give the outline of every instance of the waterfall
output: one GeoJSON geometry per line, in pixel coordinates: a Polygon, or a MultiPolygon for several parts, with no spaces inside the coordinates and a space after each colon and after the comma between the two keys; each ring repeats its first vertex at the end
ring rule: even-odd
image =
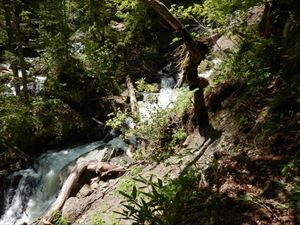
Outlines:
{"type": "Polygon", "coordinates": [[[104,143],[99,141],[84,145],[59,151],[51,151],[43,154],[34,160],[34,166],[31,168],[15,172],[7,177],[5,185],[5,212],[0,219],[0,225],[11,225],[15,224],[17,225],[23,222],[27,222],[30,223],[36,220],[39,216],[43,215],[54,201],[63,181],[64,181],[70,172],[70,168],[66,171],[65,167],[74,167],[74,162],[83,160],[83,155],[87,161],[90,158],[102,160],[101,159],[104,153],[104,143]],[[96,151],[97,154],[91,154],[96,151]]]}
{"type": "MultiPolygon", "coordinates": [[[[32,75],[32,68],[26,70],[27,76],[31,77],[31,81],[27,83],[27,87],[29,91],[32,95],[34,95],[41,91],[44,87],[45,82],[47,78],[46,76],[40,75],[32,75]]],[[[13,76],[12,78],[13,72],[11,68],[11,65],[7,63],[3,63],[5,64],[0,64],[0,75],[5,74],[3,75],[9,76],[9,80],[4,84],[5,88],[5,90],[1,93],[4,95],[12,95],[16,96],[16,90],[13,84],[13,76]]],[[[25,60],[28,64],[32,65],[38,61],[39,57],[34,58],[26,57],[25,56],[25,60]]],[[[18,77],[22,79],[22,74],[21,69],[18,69],[18,77]]],[[[20,85],[20,89],[22,90],[24,86],[20,85]]]]}
{"type": "Polygon", "coordinates": [[[164,109],[172,106],[172,103],[176,101],[176,100],[179,95],[180,90],[173,89],[176,83],[175,79],[171,76],[169,74],[170,66],[172,65],[168,64],[168,65],[158,72],[161,76],[160,89],[159,93],[142,93],[143,95],[143,100],[138,102],[139,106],[140,113],[141,119],[142,121],[149,120],[151,117],[151,113],[160,109],[164,109]]]}
{"type": "MultiPolygon", "coordinates": [[[[25,222],[31,223],[37,220],[39,216],[43,215],[55,200],[62,184],[76,164],[83,161],[92,159],[101,160],[107,148],[106,145],[110,145],[118,148],[127,149],[127,146],[121,138],[117,137],[106,144],[102,141],[95,142],[80,146],[59,151],[50,151],[41,155],[35,159],[33,167],[13,173],[6,178],[4,195],[5,193],[4,212],[0,219],[0,225],[18,225],[25,222]]],[[[154,110],[165,109],[171,107],[178,97],[180,93],[180,89],[174,89],[176,81],[170,74],[171,63],[158,72],[161,76],[160,90],[159,93],[143,93],[143,101],[138,102],[140,108],[141,120],[149,120],[154,110]],[[150,100],[154,97],[154,101],[150,100]]],[[[134,128],[134,122],[131,118],[127,118],[126,123],[129,128],[134,128]]],[[[213,69],[198,75],[205,77],[211,76],[213,69]]],[[[36,77],[40,81],[41,89],[45,78],[42,77],[36,77]]],[[[216,66],[220,61],[213,61],[216,66]]]]}

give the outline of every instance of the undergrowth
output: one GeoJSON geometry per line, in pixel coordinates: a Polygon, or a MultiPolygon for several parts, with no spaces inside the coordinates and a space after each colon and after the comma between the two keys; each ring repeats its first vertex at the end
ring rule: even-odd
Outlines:
{"type": "Polygon", "coordinates": [[[166,157],[172,153],[177,144],[181,142],[186,138],[187,134],[185,130],[181,127],[184,125],[181,119],[191,105],[194,92],[187,89],[182,89],[177,99],[166,108],[159,108],[153,109],[150,114],[150,119],[138,119],[134,121],[134,128],[129,128],[126,124],[126,119],[130,116],[127,114],[119,111],[115,113],[114,117],[107,121],[107,125],[111,126],[113,129],[121,131],[124,139],[129,137],[134,136],[141,142],[145,142],[146,146],[145,152],[137,152],[137,156],[139,155],[144,158],[150,158],[159,160],[166,157]]]}

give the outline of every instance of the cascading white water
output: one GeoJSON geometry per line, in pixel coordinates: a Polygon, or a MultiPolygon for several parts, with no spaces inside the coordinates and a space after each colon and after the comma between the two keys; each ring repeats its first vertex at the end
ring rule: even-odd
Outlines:
{"type": "MultiPolygon", "coordinates": [[[[41,91],[44,87],[45,82],[47,78],[46,76],[40,75],[32,75],[32,68],[26,70],[27,76],[28,74],[30,78],[31,76],[31,81],[27,83],[27,87],[30,93],[34,95],[41,91]]],[[[0,64],[0,74],[8,75],[10,76],[10,80],[6,83],[3,85],[7,88],[1,93],[4,95],[12,95],[16,96],[16,90],[13,84],[12,78],[13,72],[10,64],[6,63],[2,64],[0,64]]],[[[25,58],[25,62],[32,65],[32,64],[37,63],[35,62],[39,60],[39,57],[34,58],[26,57],[25,58]]],[[[22,74],[21,69],[18,69],[18,77],[22,79],[22,74]]],[[[20,85],[20,89],[22,90],[24,86],[20,85]]]]}
{"type": "Polygon", "coordinates": [[[151,113],[160,109],[164,109],[172,106],[172,103],[175,102],[179,94],[179,90],[173,89],[175,85],[175,81],[173,77],[163,74],[163,75],[161,79],[160,89],[159,93],[143,93],[143,101],[138,101],[141,119],[141,120],[146,121],[144,120],[149,120],[151,117],[151,113]],[[150,100],[154,97],[156,101],[152,101],[150,100]]]}
{"type": "MultiPolygon", "coordinates": [[[[170,75],[172,64],[172,62],[166,66],[160,71],[158,72],[161,77],[160,89],[159,93],[143,93],[143,101],[139,101],[139,106],[141,118],[142,122],[150,119],[152,113],[161,109],[165,109],[173,106],[173,104],[179,96],[182,90],[178,89],[174,89],[176,82],[174,78],[170,75]],[[157,98],[157,101],[153,101],[153,97],[157,98]]],[[[212,58],[211,61],[213,65],[210,69],[198,74],[198,76],[208,79],[213,73],[215,69],[222,61],[216,58],[212,58]]]]}
{"type": "MultiPolygon", "coordinates": [[[[104,144],[101,140],[93,143],[54,152],[54,151],[43,154],[34,161],[34,168],[18,171],[12,174],[8,178],[7,187],[5,191],[5,212],[0,219],[0,225],[6,225],[20,224],[23,222],[33,222],[44,213],[55,199],[62,182],[69,173],[64,170],[64,168],[84,155],[91,152],[97,148],[104,149],[104,144]]],[[[103,156],[104,151],[95,150],[97,151],[97,156],[100,161],[103,156]]]]}
{"type": "MultiPolygon", "coordinates": [[[[31,223],[46,212],[48,208],[54,201],[61,185],[70,172],[75,163],[85,160],[94,159],[101,160],[105,151],[105,144],[101,141],[60,151],[53,151],[43,154],[35,160],[34,168],[18,171],[12,174],[8,177],[5,192],[5,206],[4,213],[0,219],[0,225],[18,225],[24,222],[31,223]]],[[[176,101],[180,93],[179,89],[172,89],[175,85],[175,79],[169,75],[171,63],[158,73],[162,76],[159,93],[143,93],[144,98],[143,101],[139,101],[141,120],[149,120],[152,112],[156,110],[172,107],[172,103],[176,101]],[[158,99],[155,101],[147,101],[153,96],[158,99]],[[166,73],[161,71],[167,71],[166,73]]],[[[111,141],[107,144],[124,149],[128,148],[121,138],[116,138],[111,141]]],[[[213,69],[198,75],[206,78],[211,75],[213,69]]],[[[134,123],[132,119],[128,118],[126,122],[130,128],[134,128],[134,123]]],[[[220,61],[213,61],[216,66],[220,61]]]]}
{"type": "Polygon", "coordinates": [[[210,69],[198,74],[199,77],[202,77],[208,79],[213,73],[216,67],[222,62],[221,60],[217,58],[213,58],[211,61],[213,65],[211,69],[210,67],[210,69]]]}

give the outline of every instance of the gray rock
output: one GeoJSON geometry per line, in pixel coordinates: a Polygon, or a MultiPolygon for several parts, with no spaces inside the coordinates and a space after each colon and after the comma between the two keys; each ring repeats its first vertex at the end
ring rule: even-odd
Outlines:
{"type": "Polygon", "coordinates": [[[72,222],[75,221],[78,217],[78,216],[82,214],[83,210],[82,204],[80,199],[76,197],[70,197],[65,203],[62,209],[62,215],[68,219],[68,221],[72,222]]]}
{"type": "Polygon", "coordinates": [[[91,194],[92,192],[90,185],[86,184],[80,189],[81,190],[77,193],[76,197],[81,198],[85,197],[91,194]]]}
{"type": "Polygon", "coordinates": [[[238,38],[235,36],[230,37],[223,35],[218,39],[216,43],[213,47],[213,51],[217,51],[216,52],[221,50],[222,51],[227,51],[236,47],[237,45],[238,38]]]}

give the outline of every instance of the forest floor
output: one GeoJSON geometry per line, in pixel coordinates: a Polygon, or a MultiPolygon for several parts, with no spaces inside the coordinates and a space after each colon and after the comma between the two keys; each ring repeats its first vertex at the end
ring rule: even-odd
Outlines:
{"type": "MultiPolygon", "coordinates": [[[[271,113],[272,103],[275,95],[285,89],[284,85],[275,78],[270,82],[266,88],[256,92],[244,102],[238,98],[238,92],[226,99],[226,107],[234,109],[235,118],[243,118],[243,121],[235,119],[236,123],[236,131],[234,141],[223,151],[215,157],[215,163],[206,171],[208,186],[203,189],[206,194],[203,200],[204,203],[202,209],[206,207],[212,208],[216,212],[214,224],[279,224],[287,224],[291,225],[300,223],[300,197],[299,156],[300,138],[299,125],[300,113],[296,111],[288,114],[282,113],[276,129],[271,132],[267,131],[268,126],[277,114],[271,113]]],[[[287,106],[282,105],[281,111],[287,110],[282,108],[287,106]]],[[[201,211],[198,216],[205,216],[201,211]]],[[[217,95],[214,99],[218,99],[217,95]]]]}

